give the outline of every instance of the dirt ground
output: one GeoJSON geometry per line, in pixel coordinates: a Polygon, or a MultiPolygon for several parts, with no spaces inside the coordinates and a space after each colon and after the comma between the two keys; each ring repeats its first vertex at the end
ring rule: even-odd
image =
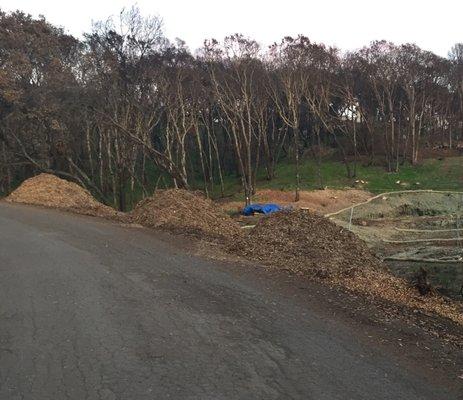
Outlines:
{"type": "MultiPolygon", "coordinates": [[[[349,189],[343,190],[331,189],[308,191],[300,191],[300,200],[297,202],[294,201],[294,192],[283,191],[279,190],[264,189],[257,191],[254,202],[276,203],[285,206],[289,206],[295,209],[302,208],[317,212],[317,213],[324,214],[337,211],[357,203],[365,201],[373,196],[370,192],[357,189],[349,189]]],[[[243,207],[243,202],[233,201],[228,201],[224,202],[220,202],[222,208],[230,212],[239,212],[243,207]]]]}
{"type": "Polygon", "coordinates": [[[441,192],[422,190],[424,191],[393,192],[373,197],[366,201],[326,215],[330,219],[340,225],[348,228],[377,251],[387,248],[389,244],[398,245],[408,245],[417,246],[421,243],[426,244],[437,243],[446,247],[454,247],[463,236],[463,193],[455,192],[441,192]]]}
{"type": "Polygon", "coordinates": [[[365,219],[407,217],[448,215],[453,214],[463,214],[463,192],[440,191],[426,190],[410,190],[404,191],[390,192],[371,197],[367,200],[354,205],[345,207],[343,210],[330,213],[329,217],[335,218],[338,220],[348,221],[351,217],[354,219],[365,219]]]}
{"type": "Polygon", "coordinates": [[[390,193],[331,215],[330,219],[342,226],[349,229],[365,242],[378,257],[385,261],[396,275],[410,278],[422,268],[430,272],[430,281],[440,291],[461,300],[461,289],[463,282],[463,225],[462,220],[463,194],[454,192],[417,191],[419,192],[390,193]]]}

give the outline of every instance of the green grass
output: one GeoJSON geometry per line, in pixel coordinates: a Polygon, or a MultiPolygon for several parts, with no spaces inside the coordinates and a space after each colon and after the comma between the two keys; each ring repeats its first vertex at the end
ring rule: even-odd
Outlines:
{"type": "MultiPolygon", "coordinates": [[[[416,166],[408,165],[403,165],[398,173],[388,173],[383,167],[358,165],[356,178],[347,178],[346,170],[342,162],[330,160],[324,160],[321,165],[321,173],[324,187],[339,189],[353,187],[355,180],[362,180],[366,182],[361,188],[376,193],[391,191],[413,189],[425,189],[463,191],[463,157],[450,157],[441,160],[435,159],[428,159],[416,166]],[[399,181],[405,185],[395,183],[399,181]]],[[[267,181],[264,169],[259,170],[257,176],[257,189],[269,189],[291,191],[295,189],[295,164],[283,161],[277,165],[274,180],[267,181]]],[[[320,188],[316,162],[310,159],[302,160],[300,168],[301,180],[301,190],[312,190],[320,188]]],[[[234,175],[224,176],[224,192],[227,197],[238,200],[243,199],[240,179],[234,175]]],[[[147,169],[148,179],[148,193],[152,192],[160,173],[150,164],[147,169]]],[[[142,192],[139,186],[135,184],[135,190],[132,197],[127,186],[127,200],[129,209],[142,198],[142,192]]],[[[216,178],[216,184],[211,194],[213,198],[221,197],[220,187],[216,178]]],[[[192,181],[192,188],[202,190],[203,186],[202,180],[192,181]]],[[[172,184],[170,178],[166,177],[159,184],[159,189],[172,184]]]]}
{"type": "MultiPolygon", "coordinates": [[[[402,190],[425,189],[463,191],[463,157],[451,157],[442,160],[428,159],[415,166],[408,164],[401,166],[400,171],[396,173],[388,173],[383,167],[358,165],[356,178],[348,178],[344,164],[338,161],[326,160],[321,163],[322,187],[341,189],[355,186],[355,180],[362,180],[367,182],[359,187],[374,193],[402,190]]],[[[258,189],[269,189],[290,191],[295,189],[295,165],[283,161],[277,166],[275,177],[272,181],[266,180],[264,170],[258,172],[256,185],[258,189]]],[[[312,190],[320,188],[316,162],[312,160],[306,160],[301,163],[300,169],[301,179],[301,190],[312,190]]],[[[227,195],[235,194],[238,199],[240,188],[240,181],[235,177],[227,177],[225,181],[227,195]]]]}

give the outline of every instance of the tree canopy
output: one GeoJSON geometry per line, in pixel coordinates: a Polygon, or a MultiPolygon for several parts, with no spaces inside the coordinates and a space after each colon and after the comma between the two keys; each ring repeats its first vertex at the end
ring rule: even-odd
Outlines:
{"type": "Polygon", "coordinates": [[[236,33],[220,41],[210,39],[193,55],[181,40],[170,43],[163,34],[160,18],[141,15],[137,8],[121,11],[118,18],[96,24],[80,41],[42,18],[36,19],[21,12],[0,13],[0,191],[9,191],[12,183],[41,171],[50,172],[77,182],[89,189],[106,202],[116,204],[122,210],[160,184],[186,188],[201,186],[206,193],[223,186],[223,175],[235,174],[241,181],[247,203],[254,193],[257,169],[264,168],[268,179],[273,179],[276,163],[284,157],[294,160],[296,166],[295,181],[299,181],[299,157],[319,157],[323,147],[331,147],[346,166],[346,174],[354,178],[359,159],[381,163],[388,171],[397,171],[404,162],[418,163],[423,146],[461,147],[463,138],[463,43],[454,44],[446,59],[411,44],[396,45],[385,41],[376,41],[356,51],[344,53],[303,36],[287,37],[265,49],[252,39],[236,33]]]}

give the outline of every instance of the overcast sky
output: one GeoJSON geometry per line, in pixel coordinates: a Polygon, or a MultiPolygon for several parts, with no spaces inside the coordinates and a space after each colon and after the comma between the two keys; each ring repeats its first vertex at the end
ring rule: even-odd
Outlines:
{"type": "Polygon", "coordinates": [[[0,0],[0,8],[7,11],[20,9],[35,16],[42,14],[52,23],[62,26],[70,33],[79,36],[85,31],[90,31],[92,21],[105,20],[108,16],[118,14],[122,8],[137,4],[144,14],[157,14],[163,18],[166,35],[171,39],[178,37],[186,41],[192,50],[200,47],[204,39],[213,37],[219,39],[229,34],[239,32],[256,39],[263,45],[268,45],[284,36],[302,34],[308,36],[311,40],[337,46],[344,50],[352,50],[363,46],[376,39],[386,39],[396,43],[413,42],[425,49],[431,50],[440,55],[446,56],[451,46],[457,42],[463,42],[463,0],[280,0],[140,0],[136,2],[120,0],[75,0],[71,1],[35,0],[0,0]]]}

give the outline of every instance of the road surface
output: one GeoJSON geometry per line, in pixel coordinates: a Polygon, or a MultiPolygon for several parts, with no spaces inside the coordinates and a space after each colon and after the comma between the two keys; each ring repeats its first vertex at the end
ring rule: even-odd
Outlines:
{"type": "Polygon", "coordinates": [[[412,399],[457,399],[458,395],[443,384],[436,383],[378,347],[364,343],[353,330],[341,322],[309,307],[287,291],[275,289],[267,278],[256,272],[239,272],[244,268],[206,260],[191,255],[151,231],[126,227],[101,220],[50,210],[0,203],[0,400],[119,399],[123,400],[154,399],[302,399],[307,400],[412,399]]]}

